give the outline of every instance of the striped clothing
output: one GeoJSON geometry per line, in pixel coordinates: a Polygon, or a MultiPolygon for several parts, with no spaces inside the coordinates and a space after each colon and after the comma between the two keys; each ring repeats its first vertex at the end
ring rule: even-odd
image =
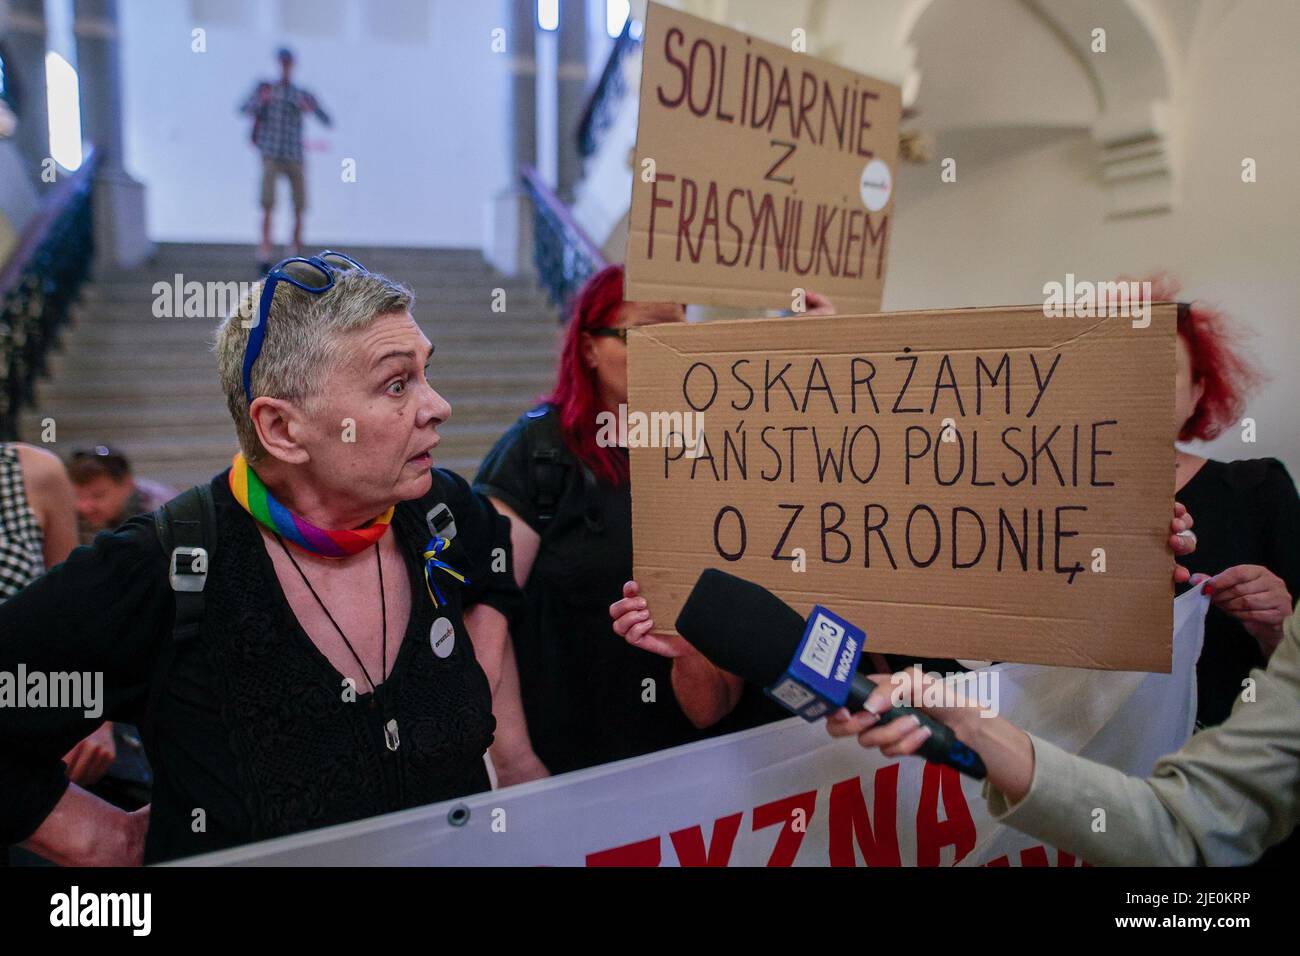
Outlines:
{"type": "Polygon", "coordinates": [[[30,582],[44,573],[43,531],[27,499],[17,447],[0,442],[0,604],[15,595],[30,582]]]}

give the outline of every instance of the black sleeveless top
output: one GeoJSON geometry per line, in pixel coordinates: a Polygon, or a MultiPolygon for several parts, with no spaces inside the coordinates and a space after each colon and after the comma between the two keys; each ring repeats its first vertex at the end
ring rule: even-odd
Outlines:
{"type": "MultiPolygon", "coordinates": [[[[177,646],[169,665],[159,655],[171,645],[174,610],[165,559],[147,515],[74,551],[67,561],[0,608],[0,670],[12,670],[17,661],[58,670],[104,670],[104,718],[138,723],[156,779],[144,860],[154,862],[335,824],[487,790],[489,783],[484,758],[495,728],[488,682],[475,657],[462,617],[464,607],[482,601],[511,615],[519,598],[508,565],[508,523],[456,475],[435,470],[431,495],[398,505],[393,521],[410,578],[411,614],[392,672],[374,694],[347,690],[342,678],[301,628],[285,598],[255,522],[232,498],[224,472],[212,480],[219,538],[205,590],[205,615],[201,637],[177,646]],[[449,505],[458,531],[443,559],[470,578],[468,586],[440,577],[447,604],[435,610],[426,593],[419,553],[428,538],[424,510],[440,499],[449,505]],[[450,655],[439,657],[431,649],[431,628],[440,617],[451,622],[456,635],[450,655]],[[399,744],[393,751],[385,743],[384,722],[397,720],[399,744]]],[[[0,791],[16,795],[12,806],[0,808],[0,843],[25,839],[59,799],[66,783],[59,757],[96,724],[77,710],[45,710],[0,710],[0,791]]]]}

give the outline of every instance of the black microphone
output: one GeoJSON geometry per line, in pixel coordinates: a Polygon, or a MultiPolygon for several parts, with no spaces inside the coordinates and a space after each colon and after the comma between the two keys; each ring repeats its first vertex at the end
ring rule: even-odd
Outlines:
{"type": "MultiPolygon", "coordinates": [[[[792,607],[760,585],[713,568],[704,570],[677,618],[676,631],[715,665],[761,687],[774,688],[792,669],[808,624],[792,607]]],[[[979,755],[963,744],[947,726],[910,707],[892,707],[879,715],[878,726],[902,717],[914,716],[932,733],[919,750],[920,755],[933,762],[945,764],[978,780],[986,777],[986,769],[979,755]]],[[[848,698],[842,704],[851,711],[860,711],[877,684],[854,672],[849,683],[848,698]]],[[[798,692],[810,699],[815,695],[833,708],[841,704],[800,683],[798,692]]],[[[801,708],[779,694],[771,695],[796,712],[801,708]]]]}

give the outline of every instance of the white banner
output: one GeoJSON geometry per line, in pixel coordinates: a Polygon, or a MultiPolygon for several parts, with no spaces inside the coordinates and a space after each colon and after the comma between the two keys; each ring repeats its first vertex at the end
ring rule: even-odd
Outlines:
{"type": "MultiPolygon", "coordinates": [[[[862,748],[853,740],[831,740],[821,724],[792,719],[741,733],[528,784],[185,860],[196,865],[503,865],[548,866],[617,865],[1035,865],[1078,866],[1084,862],[990,821],[981,793],[982,783],[915,758],[896,760],[862,748]]],[[[1138,776],[1147,776],[1159,756],[1179,749],[1191,733],[1196,707],[1195,663],[1200,653],[1207,600],[1197,588],[1175,600],[1172,673],[1166,675],[1007,664],[986,669],[996,681],[1000,714],[1021,727],[1070,750],[1138,776]]]]}

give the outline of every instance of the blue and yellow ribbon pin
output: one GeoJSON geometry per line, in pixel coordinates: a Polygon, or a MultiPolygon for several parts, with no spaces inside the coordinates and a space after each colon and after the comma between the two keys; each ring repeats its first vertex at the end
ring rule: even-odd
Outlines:
{"type": "Polygon", "coordinates": [[[463,584],[470,584],[467,578],[439,557],[450,545],[449,539],[436,534],[426,545],[422,553],[424,560],[424,575],[430,598],[436,609],[448,602],[434,580],[433,574],[434,570],[441,570],[463,584]]]}

